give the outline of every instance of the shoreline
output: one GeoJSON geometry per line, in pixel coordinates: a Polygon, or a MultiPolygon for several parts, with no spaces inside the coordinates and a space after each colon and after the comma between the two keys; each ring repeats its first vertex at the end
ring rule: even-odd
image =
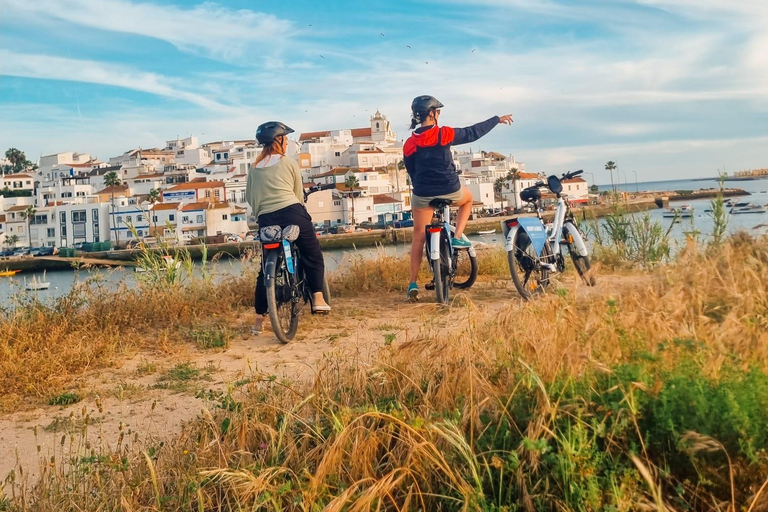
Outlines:
{"type": "MultiPolygon", "coordinates": [[[[67,258],[59,256],[28,257],[0,260],[0,270],[42,271],[47,270],[72,270],[88,266],[105,267],[129,267],[136,266],[136,260],[142,252],[138,249],[83,253],[67,258]]],[[[413,229],[409,227],[330,235],[324,235],[318,238],[323,250],[344,249],[352,249],[411,242],[413,229]]],[[[720,189],[708,189],[694,192],[690,194],[680,194],[681,191],[651,192],[642,192],[636,195],[634,200],[623,204],[629,214],[660,208],[668,201],[678,201],[716,197],[720,189]]],[[[189,252],[190,258],[194,261],[201,261],[205,252],[208,262],[215,257],[225,256],[239,258],[247,252],[258,249],[258,243],[253,241],[206,245],[190,245],[179,248],[189,252]]],[[[534,216],[533,213],[480,218],[469,221],[465,230],[468,235],[491,229],[499,230],[501,221],[521,216],[534,216]]],[[[571,209],[577,218],[601,218],[611,213],[614,206],[607,204],[582,207],[575,207],[571,209]]],[[[723,193],[724,197],[751,195],[742,189],[726,189],[723,193]]],[[[554,215],[554,210],[544,211],[542,215],[545,220],[551,220],[554,215]]],[[[150,250],[158,252],[162,249],[152,248],[150,250]]]]}

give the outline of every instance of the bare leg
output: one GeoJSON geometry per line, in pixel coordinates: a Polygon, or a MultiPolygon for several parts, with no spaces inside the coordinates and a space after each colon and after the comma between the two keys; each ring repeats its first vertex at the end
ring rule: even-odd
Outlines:
{"type": "Polygon", "coordinates": [[[454,204],[458,207],[456,229],[454,237],[460,239],[462,235],[471,214],[473,199],[472,193],[466,187],[462,187],[463,193],[461,200],[454,204]]]}
{"type": "Polygon", "coordinates": [[[425,230],[426,226],[431,220],[433,216],[433,209],[431,208],[413,208],[412,213],[414,222],[412,243],[410,253],[410,282],[414,283],[417,282],[418,274],[420,268],[424,250],[425,238],[425,230]]]}

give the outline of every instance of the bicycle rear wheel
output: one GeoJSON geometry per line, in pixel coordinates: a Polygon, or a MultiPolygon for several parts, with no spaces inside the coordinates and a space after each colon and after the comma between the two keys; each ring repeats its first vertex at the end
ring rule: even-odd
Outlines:
{"type": "Polygon", "coordinates": [[[268,253],[265,263],[265,279],[268,310],[272,329],[279,341],[283,343],[288,343],[294,338],[297,331],[299,310],[298,296],[293,289],[295,285],[288,272],[280,251],[274,249],[268,253]]]}
{"type": "Polygon", "coordinates": [[[529,300],[534,296],[544,292],[549,283],[549,269],[541,265],[552,254],[549,246],[545,245],[541,257],[537,256],[530,239],[525,231],[521,229],[514,235],[512,251],[508,251],[508,263],[512,279],[516,289],[525,300],[529,300]]]}
{"type": "Polygon", "coordinates": [[[437,302],[443,304],[449,304],[450,298],[451,279],[449,270],[450,258],[448,241],[443,234],[440,241],[440,257],[436,260],[432,260],[432,267],[434,276],[435,290],[437,302]]]}
{"type": "Polygon", "coordinates": [[[461,249],[459,250],[454,250],[453,264],[455,269],[454,280],[453,286],[457,288],[464,289],[470,288],[476,281],[478,273],[478,266],[477,257],[470,255],[468,250],[461,249]]]}

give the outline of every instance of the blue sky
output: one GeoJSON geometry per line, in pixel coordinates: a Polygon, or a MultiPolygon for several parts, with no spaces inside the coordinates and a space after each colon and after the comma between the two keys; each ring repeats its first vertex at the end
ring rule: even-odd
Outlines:
{"type": "Polygon", "coordinates": [[[713,175],[724,167],[727,171],[768,166],[768,2],[757,0],[493,0],[342,1],[294,0],[283,2],[225,1],[217,3],[180,0],[0,0],[0,149],[17,146],[31,158],[60,151],[90,152],[103,160],[135,147],[163,146],[166,139],[195,133],[202,141],[253,137],[256,125],[268,119],[281,119],[299,132],[364,126],[377,108],[390,117],[400,137],[407,137],[410,99],[419,94],[435,94],[445,105],[441,122],[459,127],[499,114],[513,113],[515,125],[499,127],[472,148],[512,153],[532,171],[558,172],[583,167],[601,184],[609,180],[603,163],[613,159],[632,180],[635,171],[642,180],[713,175]]]}

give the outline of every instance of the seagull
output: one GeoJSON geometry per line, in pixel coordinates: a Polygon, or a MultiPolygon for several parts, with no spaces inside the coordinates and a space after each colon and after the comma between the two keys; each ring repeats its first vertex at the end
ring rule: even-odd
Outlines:
{"type": "Polygon", "coordinates": [[[313,27],[313,25],[311,24],[307,25],[310,27],[313,27]]]}
{"type": "Polygon", "coordinates": [[[470,52],[473,53],[477,50],[475,49],[474,49],[470,52]]]}
{"type": "Polygon", "coordinates": [[[410,45],[405,45],[408,47],[406,48],[412,49],[410,45]]]}
{"type": "Polygon", "coordinates": [[[380,34],[383,38],[385,35],[384,33],[380,33],[380,34]]]}
{"type": "Polygon", "coordinates": [[[428,65],[430,63],[427,61],[424,63],[428,65]]]}
{"type": "Polygon", "coordinates": [[[325,57],[322,55],[319,56],[324,59],[325,57]]]}

